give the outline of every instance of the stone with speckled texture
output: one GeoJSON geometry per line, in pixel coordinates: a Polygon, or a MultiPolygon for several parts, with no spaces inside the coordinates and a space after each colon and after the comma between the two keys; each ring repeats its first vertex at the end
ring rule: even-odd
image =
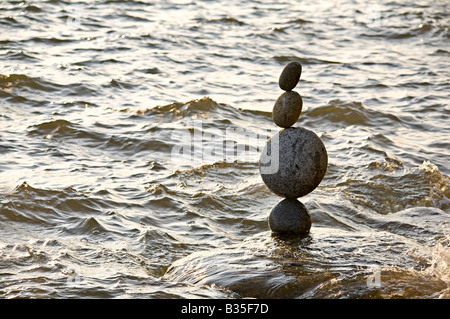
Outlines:
{"type": "Polygon", "coordinates": [[[325,146],[320,138],[313,132],[301,127],[289,127],[281,130],[268,140],[261,154],[259,162],[259,169],[263,181],[271,191],[277,195],[287,198],[298,198],[306,195],[311,192],[319,185],[326,173],[328,162],[328,156],[325,146]]]}

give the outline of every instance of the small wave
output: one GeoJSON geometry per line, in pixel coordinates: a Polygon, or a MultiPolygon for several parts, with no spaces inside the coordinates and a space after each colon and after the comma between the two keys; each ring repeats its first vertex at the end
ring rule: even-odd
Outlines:
{"type": "Polygon", "coordinates": [[[1,154],[7,154],[5,153],[13,152],[15,148],[13,146],[5,145],[0,144],[0,150],[1,154]]]}
{"type": "MultiPolygon", "coordinates": [[[[184,204],[170,197],[166,196],[155,196],[150,199],[146,202],[146,206],[152,209],[159,214],[164,212],[164,216],[168,217],[172,215],[178,216],[178,214],[184,212],[184,204]]],[[[155,218],[152,219],[155,221],[155,218]]],[[[155,195],[155,193],[152,194],[155,195]]]]}
{"type": "MultiPolygon", "coordinates": [[[[371,209],[381,214],[390,214],[411,207],[423,206],[428,207],[436,207],[445,211],[450,208],[450,178],[440,173],[437,167],[427,162],[426,162],[419,167],[407,169],[397,169],[378,174],[372,176],[368,176],[363,180],[351,178],[338,186],[344,186],[343,193],[354,203],[371,209]],[[419,189],[416,185],[420,185],[419,189]]],[[[370,168],[375,168],[378,164],[374,164],[370,168]]]]}
{"type": "Polygon", "coordinates": [[[7,199],[0,204],[0,218],[5,222],[10,221],[40,225],[55,225],[55,219],[58,219],[59,215],[57,211],[53,207],[49,206],[45,203],[41,205],[42,201],[50,196],[54,196],[58,192],[38,189],[32,187],[24,181],[23,183],[15,188],[6,198],[7,199]]]}
{"type": "Polygon", "coordinates": [[[121,14],[120,13],[120,17],[124,18],[125,20],[129,20],[137,22],[142,22],[147,23],[151,21],[145,17],[134,15],[125,12],[121,14]]]}
{"type": "Polygon", "coordinates": [[[134,89],[138,87],[139,87],[139,85],[130,83],[122,80],[111,79],[108,83],[103,85],[103,87],[109,87],[121,89],[134,89]]]}
{"type": "Polygon", "coordinates": [[[0,25],[11,26],[9,27],[20,28],[25,28],[26,26],[26,25],[18,21],[13,17],[11,16],[7,16],[9,17],[0,17],[0,25]]]}
{"type": "Polygon", "coordinates": [[[26,89],[24,90],[35,92],[33,91],[52,92],[59,92],[58,94],[70,96],[77,95],[86,95],[93,96],[97,95],[97,91],[82,83],[78,83],[63,85],[48,81],[43,78],[39,77],[32,77],[22,74],[17,74],[1,75],[0,73],[0,89],[9,90],[26,89]]]}
{"type": "Polygon", "coordinates": [[[178,117],[188,117],[194,115],[199,115],[203,114],[205,118],[208,114],[213,113],[218,110],[222,106],[208,97],[203,97],[205,98],[193,100],[185,103],[176,102],[168,105],[160,106],[155,107],[150,109],[138,110],[137,113],[142,114],[148,113],[156,115],[163,115],[172,114],[178,117]]]}
{"type": "Polygon", "coordinates": [[[302,58],[295,56],[275,56],[274,58],[278,63],[283,64],[293,61],[301,63],[303,65],[327,64],[340,64],[343,62],[315,58],[309,57],[311,58],[304,57],[306,58],[302,58]]]}
{"type": "MultiPolygon", "coordinates": [[[[420,290],[422,294],[427,294],[432,298],[446,299],[450,298],[450,245],[449,247],[450,238],[448,232],[442,235],[434,237],[439,239],[432,245],[419,249],[415,248],[408,251],[408,255],[416,259],[420,267],[410,268],[405,270],[401,270],[395,267],[384,267],[384,268],[389,276],[394,276],[401,272],[408,275],[410,277],[409,282],[415,282],[419,283],[424,282],[432,282],[433,285],[422,286],[420,290]]],[[[410,288],[409,293],[416,294],[418,293],[410,288]]],[[[416,219],[422,218],[418,214],[415,218],[416,219]]],[[[437,221],[437,223],[443,223],[438,221],[437,221]]]]}
{"type": "Polygon", "coordinates": [[[230,25],[243,26],[247,24],[233,17],[227,16],[226,17],[213,19],[206,19],[200,18],[194,19],[198,22],[204,24],[202,23],[213,24],[223,24],[230,25]]]}
{"type": "Polygon", "coordinates": [[[116,136],[111,136],[102,147],[109,149],[118,149],[121,151],[131,154],[136,154],[142,152],[161,152],[166,154],[170,152],[173,146],[169,143],[161,139],[155,138],[155,137],[147,139],[138,139],[126,137],[116,136]]]}
{"type": "Polygon", "coordinates": [[[411,27],[407,28],[403,27],[394,27],[378,28],[369,33],[364,32],[360,34],[361,37],[374,38],[381,38],[395,40],[400,40],[413,38],[418,37],[422,37],[426,35],[431,35],[431,37],[439,38],[440,36],[448,37],[448,26],[443,25],[432,22],[425,22],[415,27],[411,27]]]}
{"type": "Polygon", "coordinates": [[[108,231],[96,218],[92,217],[88,217],[86,218],[80,218],[79,222],[74,223],[70,223],[72,224],[68,227],[65,227],[65,232],[70,233],[68,234],[85,235],[99,235],[107,233],[108,231]]]}
{"type": "Polygon", "coordinates": [[[296,19],[295,19],[288,22],[289,23],[304,25],[302,24],[314,23],[310,20],[300,18],[296,19]]]}
{"type": "Polygon", "coordinates": [[[0,96],[1,98],[5,98],[6,100],[7,101],[11,103],[15,103],[24,105],[28,107],[32,106],[38,108],[32,112],[36,114],[42,113],[38,109],[40,107],[48,104],[49,103],[45,100],[29,99],[19,94],[14,94],[8,90],[10,92],[0,90],[0,96]]]}
{"type": "Polygon", "coordinates": [[[365,108],[361,102],[345,102],[341,100],[332,100],[327,105],[309,109],[305,112],[305,116],[300,116],[300,121],[305,118],[307,122],[315,122],[319,121],[322,122],[325,120],[330,122],[334,125],[355,125],[380,126],[386,125],[391,126],[401,122],[401,120],[395,115],[365,108]]]}
{"type": "Polygon", "coordinates": [[[73,63],[73,65],[80,66],[88,66],[98,64],[106,64],[127,63],[125,62],[111,58],[109,59],[100,60],[96,59],[90,59],[77,62],[73,63]]]}
{"type": "Polygon", "coordinates": [[[0,75],[0,88],[4,89],[13,88],[31,88],[29,89],[44,91],[49,92],[53,92],[59,90],[60,86],[54,83],[46,81],[41,78],[31,77],[21,74],[10,74],[8,75],[0,75]]]}
{"type": "Polygon", "coordinates": [[[66,120],[60,119],[56,120],[55,120],[38,124],[32,126],[37,130],[35,131],[41,131],[44,133],[48,132],[68,126],[74,125],[70,122],[66,120]]]}
{"type": "Polygon", "coordinates": [[[39,135],[46,139],[60,138],[74,136],[88,138],[90,137],[98,140],[99,138],[101,141],[101,137],[94,135],[82,130],[79,126],[69,121],[61,119],[59,119],[41,123],[29,127],[29,135],[39,135]]]}
{"type": "Polygon", "coordinates": [[[448,56],[450,55],[450,52],[446,50],[440,49],[436,50],[432,55],[436,55],[441,56],[439,55],[448,56]]]}
{"type": "Polygon", "coordinates": [[[58,190],[48,189],[42,189],[30,186],[28,183],[24,182],[7,195],[0,205],[0,217],[3,221],[24,223],[38,225],[46,227],[52,227],[57,232],[61,232],[67,235],[73,235],[82,236],[84,235],[121,236],[121,232],[129,230],[125,224],[119,224],[115,222],[116,216],[108,213],[113,209],[119,207],[123,204],[109,198],[104,194],[100,196],[84,194],[70,187],[58,190]]]}
{"type": "Polygon", "coordinates": [[[442,231],[448,222],[449,215],[439,208],[416,206],[399,211],[392,214],[387,218],[380,219],[371,223],[373,227],[380,231],[386,231],[401,236],[405,238],[412,239],[420,243],[428,244],[430,238],[438,238],[442,236],[442,231]]]}
{"type": "MultiPolygon", "coordinates": [[[[91,149],[98,148],[110,151],[119,151],[124,154],[135,155],[141,152],[157,152],[170,153],[173,146],[164,140],[157,137],[143,138],[136,138],[125,135],[110,135],[96,131],[91,128],[86,128],[78,124],[66,120],[59,119],[42,123],[31,126],[29,132],[30,135],[37,135],[47,139],[64,140],[71,143],[78,141],[83,141],[82,145],[87,148],[91,149]]],[[[96,127],[102,127],[98,123],[96,127]]]]}
{"type": "Polygon", "coordinates": [[[85,108],[97,107],[99,106],[95,103],[89,101],[83,100],[71,100],[73,101],[69,101],[61,103],[61,104],[64,108],[73,107],[73,106],[85,108]]]}
{"type": "Polygon", "coordinates": [[[197,167],[192,168],[183,170],[176,170],[171,174],[174,176],[204,176],[209,173],[213,171],[221,171],[229,169],[229,168],[237,170],[253,169],[257,168],[257,163],[231,162],[216,162],[212,164],[204,164],[197,167]]]}
{"type": "Polygon", "coordinates": [[[161,74],[162,72],[161,70],[155,67],[151,68],[145,68],[137,70],[137,71],[147,74],[161,74]]]}
{"type": "Polygon", "coordinates": [[[120,111],[130,113],[136,116],[148,116],[155,120],[163,122],[173,121],[187,119],[198,119],[209,120],[214,124],[221,128],[225,126],[220,124],[220,118],[226,121],[225,125],[229,127],[230,121],[236,126],[245,123],[242,127],[246,127],[250,124],[256,123],[260,124],[264,123],[267,127],[267,120],[271,119],[271,112],[258,111],[235,108],[226,104],[216,102],[208,97],[202,97],[204,98],[189,101],[185,103],[175,102],[171,104],[144,109],[133,109],[127,108],[120,111]]]}
{"type": "Polygon", "coordinates": [[[430,266],[424,270],[424,272],[432,275],[436,276],[443,281],[449,286],[439,297],[442,298],[450,298],[450,247],[448,244],[448,238],[445,242],[438,242],[433,248],[432,256],[431,257],[430,266]]]}
{"type": "Polygon", "coordinates": [[[39,43],[43,43],[51,45],[65,44],[75,42],[79,41],[78,40],[70,39],[64,38],[66,39],[61,38],[57,38],[53,37],[49,38],[39,37],[34,37],[27,39],[26,42],[30,41],[31,42],[39,43]]]}
{"type": "Polygon", "coordinates": [[[392,172],[403,169],[404,168],[403,164],[400,160],[393,158],[388,157],[390,156],[385,156],[385,158],[381,161],[375,161],[371,162],[368,166],[369,169],[374,170],[379,170],[388,172],[392,172]]]}
{"type": "Polygon", "coordinates": [[[6,55],[6,57],[13,60],[26,61],[35,62],[39,60],[40,59],[32,55],[28,52],[25,52],[22,50],[19,51],[7,51],[5,55],[6,55]]]}
{"type": "Polygon", "coordinates": [[[35,5],[27,5],[25,8],[26,11],[33,12],[42,12],[43,10],[39,7],[35,5]]]}

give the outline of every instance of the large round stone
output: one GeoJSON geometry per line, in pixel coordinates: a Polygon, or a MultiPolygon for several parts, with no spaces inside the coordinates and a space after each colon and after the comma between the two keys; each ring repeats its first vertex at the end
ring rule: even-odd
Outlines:
{"type": "Polygon", "coordinates": [[[302,67],[300,63],[296,62],[289,62],[284,68],[279,78],[279,86],[281,89],[286,91],[290,91],[295,88],[295,87],[299,81],[301,75],[302,69],[302,67]]]}
{"type": "Polygon", "coordinates": [[[268,221],[270,229],[273,233],[287,235],[298,235],[307,234],[311,227],[311,220],[309,212],[303,203],[295,199],[284,199],[275,206],[270,213],[268,221]]]}
{"type": "Polygon", "coordinates": [[[274,105],[272,113],[272,118],[275,124],[280,127],[287,128],[293,125],[298,119],[301,113],[303,103],[302,98],[300,94],[294,91],[289,91],[280,95],[274,105]]]}
{"type": "Polygon", "coordinates": [[[326,149],[321,139],[313,132],[301,127],[290,127],[280,131],[273,136],[267,141],[260,157],[259,166],[261,176],[264,182],[273,193],[286,198],[298,198],[304,196],[314,190],[320,183],[325,175],[328,163],[328,157],[326,149]]]}

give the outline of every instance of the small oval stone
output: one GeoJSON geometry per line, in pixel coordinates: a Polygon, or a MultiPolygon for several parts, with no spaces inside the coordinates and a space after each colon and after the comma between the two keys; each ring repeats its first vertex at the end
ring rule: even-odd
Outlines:
{"type": "Polygon", "coordinates": [[[303,235],[309,233],[312,224],[310,215],[303,203],[295,199],[284,199],[273,208],[269,216],[268,222],[270,230],[275,234],[284,235],[303,235]]]}
{"type": "Polygon", "coordinates": [[[275,124],[280,127],[287,128],[293,125],[298,119],[301,113],[303,103],[302,98],[300,94],[294,91],[289,91],[280,95],[275,104],[272,113],[272,118],[275,124]]]}
{"type": "Polygon", "coordinates": [[[295,88],[295,87],[299,81],[301,75],[302,69],[302,67],[300,63],[296,62],[289,62],[284,68],[279,78],[279,86],[281,89],[286,91],[290,91],[295,88]]]}
{"type": "Polygon", "coordinates": [[[263,181],[271,191],[277,195],[287,198],[299,198],[313,191],[321,182],[327,170],[328,158],[326,149],[321,139],[313,132],[301,127],[289,127],[281,130],[269,139],[266,143],[259,160],[259,169],[263,181]]]}

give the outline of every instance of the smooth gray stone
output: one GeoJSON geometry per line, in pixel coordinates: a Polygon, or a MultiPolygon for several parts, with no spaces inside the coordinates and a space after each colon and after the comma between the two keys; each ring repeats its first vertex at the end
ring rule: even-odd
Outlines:
{"type": "Polygon", "coordinates": [[[287,128],[293,125],[298,119],[301,113],[303,103],[302,98],[300,94],[294,91],[289,91],[280,95],[275,104],[272,113],[272,118],[275,124],[280,127],[287,128]]]}
{"type": "Polygon", "coordinates": [[[279,86],[281,89],[286,91],[290,91],[295,88],[295,87],[299,81],[301,75],[302,69],[302,67],[300,63],[296,62],[289,62],[284,68],[279,78],[279,86]]]}
{"type": "Polygon", "coordinates": [[[275,206],[270,213],[268,221],[270,230],[274,233],[285,235],[303,235],[309,233],[311,226],[311,217],[306,207],[299,201],[295,199],[284,199],[275,206]]]}
{"type": "Polygon", "coordinates": [[[271,191],[277,195],[287,198],[299,198],[313,191],[321,182],[326,172],[328,163],[328,156],[325,146],[320,138],[313,132],[301,127],[289,127],[281,130],[269,139],[266,143],[259,160],[259,168],[261,176],[264,182],[271,191]]]}

